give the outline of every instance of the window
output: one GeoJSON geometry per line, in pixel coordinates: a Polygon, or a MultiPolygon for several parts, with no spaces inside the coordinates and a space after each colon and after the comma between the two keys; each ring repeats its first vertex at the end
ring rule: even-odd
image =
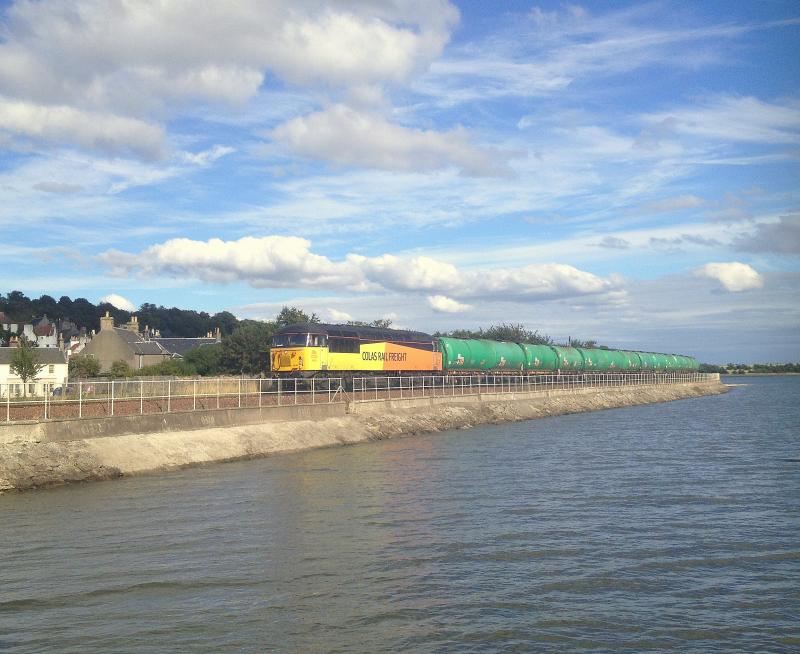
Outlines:
{"type": "Polygon", "coordinates": [[[55,372],[55,368],[54,364],[50,364],[48,367],[48,372],[49,374],[53,374],[55,372]]]}
{"type": "Polygon", "coordinates": [[[332,353],[360,353],[360,343],[358,338],[348,337],[331,337],[329,340],[329,351],[332,353]]]}
{"type": "Polygon", "coordinates": [[[281,334],[273,337],[272,342],[272,347],[306,347],[308,340],[308,334],[281,334]]]}
{"type": "Polygon", "coordinates": [[[35,383],[29,383],[28,386],[28,394],[31,395],[35,395],[35,387],[36,387],[35,383]]]}
{"type": "Polygon", "coordinates": [[[280,334],[273,337],[272,342],[272,347],[323,347],[327,346],[327,336],[323,334],[310,334],[305,333],[301,334],[280,334]]]}

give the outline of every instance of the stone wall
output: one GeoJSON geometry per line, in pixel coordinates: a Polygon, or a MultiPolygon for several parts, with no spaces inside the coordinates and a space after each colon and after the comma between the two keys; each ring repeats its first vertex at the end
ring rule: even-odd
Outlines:
{"type": "Polygon", "coordinates": [[[659,402],[724,393],[728,388],[717,380],[687,384],[558,390],[508,395],[488,395],[447,398],[423,398],[338,405],[293,406],[267,410],[247,409],[196,413],[216,415],[213,419],[193,413],[135,417],[126,425],[115,418],[61,424],[16,425],[5,433],[5,442],[0,441],[0,490],[20,490],[77,481],[97,480],[209,463],[266,456],[273,454],[496,423],[659,402]],[[133,433],[134,427],[150,431],[133,433]]]}

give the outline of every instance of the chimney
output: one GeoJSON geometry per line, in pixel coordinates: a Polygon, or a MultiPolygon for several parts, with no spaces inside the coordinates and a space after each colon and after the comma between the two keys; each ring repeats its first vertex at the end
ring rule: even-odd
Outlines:
{"type": "Polygon", "coordinates": [[[100,327],[101,331],[113,329],[114,327],[114,319],[110,315],[107,310],[105,316],[100,318],[100,327]]]}
{"type": "Polygon", "coordinates": [[[216,342],[219,343],[221,342],[221,330],[219,326],[217,326],[215,334],[216,342]]]}

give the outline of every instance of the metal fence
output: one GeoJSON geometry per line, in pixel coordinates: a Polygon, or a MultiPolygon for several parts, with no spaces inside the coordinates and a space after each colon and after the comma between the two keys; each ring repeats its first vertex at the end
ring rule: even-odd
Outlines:
{"type": "Polygon", "coordinates": [[[346,395],[341,378],[296,379],[220,378],[89,381],[74,382],[45,396],[27,397],[17,395],[19,385],[0,385],[0,422],[74,419],[116,416],[157,414],[198,410],[277,407],[294,405],[338,403],[350,400],[360,402],[421,397],[454,397],[470,395],[518,393],[562,389],[670,384],[706,381],[719,376],[712,373],[655,373],[615,374],[594,373],[571,375],[501,375],[357,377],[352,379],[352,391],[346,395]]]}
{"type": "Polygon", "coordinates": [[[280,379],[201,378],[197,379],[181,379],[82,381],[53,389],[50,395],[27,397],[17,395],[18,385],[0,385],[0,422],[9,422],[153,414],[214,409],[277,407],[302,404],[322,404],[344,402],[341,378],[307,379],[280,379]]]}
{"type": "Polygon", "coordinates": [[[376,377],[358,377],[353,379],[352,400],[356,402],[378,401],[422,397],[452,397],[487,394],[502,394],[543,391],[547,390],[671,384],[707,381],[719,376],[712,373],[638,373],[626,374],[593,373],[570,375],[487,375],[376,377]]]}

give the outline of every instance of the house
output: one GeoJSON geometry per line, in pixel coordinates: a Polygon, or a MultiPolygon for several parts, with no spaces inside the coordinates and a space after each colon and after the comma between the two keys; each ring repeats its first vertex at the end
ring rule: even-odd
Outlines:
{"type": "Polygon", "coordinates": [[[221,330],[217,328],[215,334],[210,332],[204,337],[185,337],[167,338],[158,336],[152,339],[169,352],[173,358],[179,359],[184,357],[187,352],[199,347],[211,345],[215,345],[221,343],[221,330]]]}
{"type": "Polygon", "coordinates": [[[65,387],[68,381],[68,367],[65,355],[62,351],[56,348],[35,348],[39,363],[42,367],[35,380],[28,380],[27,389],[23,389],[22,381],[16,374],[12,373],[10,367],[17,347],[0,347],[0,397],[13,397],[26,395],[33,396],[50,394],[54,388],[65,387]]]}
{"type": "Polygon", "coordinates": [[[115,361],[125,361],[133,370],[138,370],[144,367],[157,364],[170,358],[170,353],[157,342],[139,333],[138,316],[133,316],[128,324],[118,327],[114,326],[114,319],[107,312],[105,316],[100,318],[101,328],[83,348],[80,355],[94,357],[100,362],[101,372],[107,372],[115,361]]]}

